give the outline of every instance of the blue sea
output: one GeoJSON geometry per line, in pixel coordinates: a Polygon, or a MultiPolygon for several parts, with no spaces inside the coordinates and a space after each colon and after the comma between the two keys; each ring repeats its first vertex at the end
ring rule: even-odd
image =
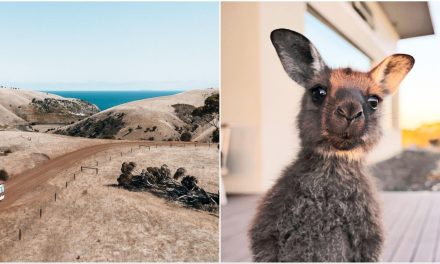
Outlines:
{"type": "Polygon", "coordinates": [[[105,110],[114,106],[133,101],[138,100],[156,97],[171,95],[176,94],[183,91],[43,91],[50,93],[62,96],[68,98],[76,98],[81,99],[94,104],[101,110],[105,110]]]}

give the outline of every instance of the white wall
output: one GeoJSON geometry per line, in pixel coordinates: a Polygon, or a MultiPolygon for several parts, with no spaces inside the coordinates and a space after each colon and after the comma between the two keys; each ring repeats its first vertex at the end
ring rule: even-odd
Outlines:
{"type": "Polygon", "coordinates": [[[221,117],[222,123],[231,125],[231,139],[228,160],[228,174],[224,178],[225,189],[229,192],[262,192],[261,181],[261,134],[260,130],[261,118],[261,94],[259,90],[261,85],[259,80],[260,68],[259,48],[260,44],[259,37],[260,33],[258,7],[258,3],[241,3],[225,2],[221,4],[222,12],[221,32],[222,36],[221,41],[221,84],[222,88],[221,95],[221,117]]]}
{"type": "Polygon", "coordinates": [[[304,18],[307,6],[304,2],[272,3],[266,2],[259,5],[260,25],[260,57],[261,59],[260,70],[262,113],[260,126],[262,133],[261,137],[262,147],[262,168],[263,188],[267,189],[280,174],[282,169],[295,158],[295,154],[299,151],[299,146],[298,131],[296,128],[296,116],[299,110],[300,102],[302,96],[304,92],[304,88],[292,81],[285,72],[282,66],[269,37],[271,32],[275,29],[280,28],[288,28],[303,33],[304,31],[304,18]]]}

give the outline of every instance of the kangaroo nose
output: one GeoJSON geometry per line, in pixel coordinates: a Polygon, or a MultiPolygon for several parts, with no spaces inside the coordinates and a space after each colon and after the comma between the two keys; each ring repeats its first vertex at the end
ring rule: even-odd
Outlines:
{"type": "Polygon", "coordinates": [[[349,124],[353,121],[358,119],[363,116],[362,106],[351,103],[348,103],[350,104],[345,104],[337,107],[336,113],[339,117],[344,118],[346,119],[349,124]]]}

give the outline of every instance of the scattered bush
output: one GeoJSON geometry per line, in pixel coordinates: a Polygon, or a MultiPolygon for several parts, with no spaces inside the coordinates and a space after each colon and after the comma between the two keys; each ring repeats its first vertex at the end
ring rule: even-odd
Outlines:
{"type": "Polygon", "coordinates": [[[0,180],[5,181],[7,181],[9,178],[9,174],[3,169],[1,169],[0,172],[0,180]]]}
{"type": "Polygon", "coordinates": [[[181,184],[186,188],[189,190],[193,190],[197,185],[198,181],[196,177],[192,176],[184,176],[182,180],[181,179],[181,184]]]}
{"type": "Polygon", "coordinates": [[[180,140],[183,141],[187,142],[191,141],[192,137],[192,134],[189,132],[183,132],[180,137],[180,140]]]}
{"type": "Polygon", "coordinates": [[[138,125],[136,129],[142,129],[142,126],[138,125]]]}
{"type": "Polygon", "coordinates": [[[132,177],[133,177],[132,172],[136,166],[136,163],[132,162],[124,162],[122,165],[121,169],[121,173],[122,173],[118,178],[117,180],[119,185],[124,186],[126,186],[130,184],[132,177]]]}
{"type": "Polygon", "coordinates": [[[205,99],[204,106],[199,107],[194,109],[192,113],[192,115],[197,116],[202,116],[215,113],[219,113],[219,94],[217,93],[215,94],[214,94],[205,99]]]}
{"type": "Polygon", "coordinates": [[[219,141],[219,130],[217,127],[217,129],[213,131],[212,136],[212,142],[214,143],[218,143],[219,141]]]}
{"type": "Polygon", "coordinates": [[[180,178],[184,178],[182,177],[186,176],[187,171],[186,170],[185,168],[181,167],[177,169],[173,177],[176,180],[180,178]]]}
{"type": "Polygon", "coordinates": [[[147,126],[144,132],[146,133],[148,132],[152,132],[156,131],[157,127],[158,126],[153,126],[152,128],[148,127],[147,126]]]}
{"type": "Polygon", "coordinates": [[[429,140],[429,142],[431,145],[436,147],[440,145],[440,140],[438,139],[433,139],[429,140]]]}
{"type": "Polygon", "coordinates": [[[153,141],[154,141],[154,137],[149,137],[148,140],[153,141]]]}
{"type": "MultiPolygon", "coordinates": [[[[180,182],[177,181],[171,178],[171,173],[167,165],[165,164],[160,167],[149,167],[138,175],[133,175],[132,173],[136,165],[132,162],[128,163],[124,162],[121,169],[122,173],[118,179],[119,186],[132,191],[148,191],[159,197],[178,202],[189,208],[194,208],[212,212],[218,212],[219,196],[217,193],[211,193],[206,191],[197,185],[198,181],[196,177],[188,175],[185,175],[180,182]]],[[[182,174],[182,172],[186,172],[185,168],[179,168],[174,175],[182,174]]]]}

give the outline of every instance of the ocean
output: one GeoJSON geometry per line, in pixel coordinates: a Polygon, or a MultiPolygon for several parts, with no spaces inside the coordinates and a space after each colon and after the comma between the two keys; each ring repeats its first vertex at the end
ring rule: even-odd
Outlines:
{"type": "Polygon", "coordinates": [[[138,100],[176,94],[183,91],[43,91],[50,93],[62,96],[68,98],[76,98],[81,99],[94,104],[101,110],[105,110],[114,106],[133,101],[138,100]]]}

